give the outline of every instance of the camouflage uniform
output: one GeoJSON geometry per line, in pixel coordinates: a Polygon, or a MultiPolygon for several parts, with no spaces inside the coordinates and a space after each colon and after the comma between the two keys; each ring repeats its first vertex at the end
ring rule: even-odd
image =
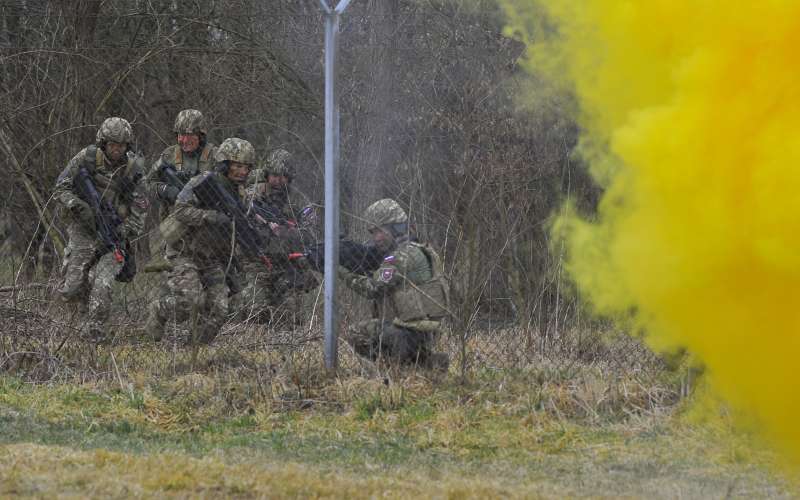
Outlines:
{"type": "Polygon", "coordinates": [[[304,244],[309,243],[313,236],[303,224],[302,209],[294,201],[303,197],[291,188],[291,180],[295,174],[290,153],[282,148],[271,153],[264,167],[252,171],[248,179],[248,194],[252,197],[250,209],[258,230],[262,231],[264,239],[268,241],[267,254],[273,265],[272,270],[267,270],[260,261],[243,259],[244,283],[242,291],[233,298],[232,308],[241,318],[261,322],[270,321],[274,308],[283,304],[287,293],[292,289],[307,290],[316,286],[316,281],[312,274],[297,268],[289,260],[288,255],[293,252],[302,252],[304,244]],[[276,213],[285,223],[271,223],[258,214],[257,206],[263,206],[276,213]],[[290,181],[283,189],[274,189],[267,181],[269,174],[286,176],[290,181]]]}
{"type": "Polygon", "coordinates": [[[184,182],[201,173],[212,169],[215,162],[216,146],[206,141],[207,127],[205,119],[200,111],[192,109],[181,110],[177,117],[173,129],[176,134],[197,134],[201,137],[198,149],[190,153],[183,152],[179,144],[175,144],[168,147],[162,152],[158,159],[151,167],[145,181],[148,189],[161,203],[159,220],[163,221],[174,204],[178,193],[172,190],[166,182],[162,174],[164,166],[172,166],[178,175],[184,182]]]}
{"type": "MultiPolygon", "coordinates": [[[[151,261],[145,269],[160,271],[169,266],[165,261],[167,251],[161,228],[170,223],[165,221],[172,211],[180,190],[166,182],[163,172],[164,167],[172,167],[180,180],[186,183],[195,176],[213,169],[217,149],[214,144],[207,142],[206,137],[208,129],[206,121],[200,110],[186,109],[179,112],[174,123],[173,131],[176,135],[183,134],[196,134],[200,137],[198,149],[189,153],[182,151],[180,144],[171,145],[165,149],[151,167],[145,182],[151,194],[160,201],[159,212],[159,234],[152,235],[151,244],[151,261]]],[[[173,302],[170,291],[179,286],[175,281],[181,274],[169,275],[162,273],[162,284],[156,291],[156,297],[150,302],[168,304],[173,302]]],[[[157,307],[151,307],[150,314],[145,329],[154,340],[160,340],[163,335],[164,326],[157,314],[157,307]]]]}
{"type": "Polygon", "coordinates": [[[216,337],[227,317],[229,306],[229,289],[227,278],[230,274],[235,250],[232,241],[232,225],[224,223],[224,215],[203,205],[194,194],[194,188],[208,176],[215,176],[221,185],[241,200],[245,199],[244,187],[235,185],[224,173],[229,160],[252,165],[254,161],[254,151],[250,142],[237,138],[225,139],[218,149],[216,157],[219,171],[205,172],[191,179],[179,194],[175,205],[174,218],[184,229],[180,237],[167,242],[166,258],[171,267],[159,298],[152,302],[148,330],[154,335],[163,331],[164,324],[171,319],[179,322],[190,320],[192,332],[192,342],[209,343],[216,337]]]}
{"type": "Polygon", "coordinates": [[[106,142],[131,144],[133,135],[130,124],[122,118],[113,117],[105,120],[98,131],[95,144],[85,148],[72,158],[57,180],[54,196],[70,213],[70,222],[67,230],[69,239],[65,252],[62,268],[64,282],[58,293],[67,301],[81,301],[88,296],[88,334],[98,341],[104,334],[101,326],[108,319],[112,298],[112,285],[123,267],[97,236],[93,213],[87,202],[78,196],[74,183],[81,168],[85,168],[103,199],[109,202],[123,222],[116,230],[122,240],[130,240],[141,234],[148,208],[148,201],[140,180],[143,174],[144,159],[128,150],[118,161],[112,162],[104,151],[106,142]]]}
{"type": "Polygon", "coordinates": [[[384,258],[381,267],[370,276],[364,276],[350,272],[342,266],[338,266],[338,276],[346,285],[359,294],[373,301],[373,318],[356,324],[349,329],[345,338],[358,354],[372,360],[382,357],[391,361],[406,364],[436,365],[441,368],[448,366],[446,355],[432,353],[431,349],[441,329],[441,321],[446,314],[447,288],[443,279],[438,255],[429,247],[410,240],[408,234],[394,229],[395,225],[406,226],[408,216],[394,200],[384,199],[373,204],[366,211],[365,217],[372,227],[390,231],[395,235],[393,247],[384,258]]]}

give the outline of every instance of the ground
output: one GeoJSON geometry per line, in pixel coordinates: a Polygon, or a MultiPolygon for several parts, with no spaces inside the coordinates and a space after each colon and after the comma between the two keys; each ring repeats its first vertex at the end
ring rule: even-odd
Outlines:
{"type": "Polygon", "coordinates": [[[714,403],[697,412],[696,395],[679,397],[680,376],[669,369],[647,378],[598,361],[563,363],[545,359],[516,370],[474,369],[464,377],[454,365],[448,374],[357,365],[335,375],[323,372],[317,348],[304,351],[252,347],[259,343],[246,334],[224,335],[214,347],[194,352],[175,344],[120,343],[95,349],[76,342],[62,349],[60,361],[15,360],[15,368],[0,377],[0,496],[128,497],[133,496],[204,497],[449,497],[680,497],[697,498],[797,496],[797,484],[757,437],[737,426],[724,406],[714,403]]]}

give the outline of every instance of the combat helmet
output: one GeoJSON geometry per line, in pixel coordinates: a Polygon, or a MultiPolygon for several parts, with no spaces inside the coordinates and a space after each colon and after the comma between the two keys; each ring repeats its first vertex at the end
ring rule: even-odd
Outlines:
{"type": "Polygon", "coordinates": [[[251,143],[246,140],[238,138],[229,138],[224,140],[217,150],[215,158],[216,162],[225,162],[232,161],[247,164],[252,166],[255,162],[255,151],[251,143]]]}
{"type": "Polygon", "coordinates": [[[364,218],[370,227],[381,227],[387,225],[400,224],[404,224],[408,222],[408,217],[405,211],[395,200],[386,198],[379,200],[370,205],[364,212],[364,218]]]}
{"type": "Polygon", "coordinates": [[[129,144],[133,142],[133,132],[130,123],[125,119],[118,117],[111,117],[104,120],[97,132],[96,137],[96,143],[100,145],[106,142],[126,143],[129,144]]]}
{"type": "Polygon", "coordinates": [[[293,178],[295,173],[294,164],[291,153],[286,150],[281,148],[274,151],[270,154],[267,160],[266,169],[269,174],[276,175],[281,175],[285,176],[289,179],[293,178]]]}
{"type": "Polygon", "coordinates": [[[207,134],[207,125],[205,117],[199,110],[191,109],[185,109],[178,113],[173,129],[176,134],[207,134]]]}

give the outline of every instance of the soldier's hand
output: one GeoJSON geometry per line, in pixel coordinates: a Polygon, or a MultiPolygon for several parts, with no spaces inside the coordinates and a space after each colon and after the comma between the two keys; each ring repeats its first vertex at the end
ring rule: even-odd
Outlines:
{"type": "Polygon", "coordinates": [[[87,227],[93,228],[95,223],[94,220],[94,213],[87,203],[81,200],[77,200],[68,207],[74,219],[81,224],[85,225],[87,227]]]}
{"type": "Polygon", "coordinates": [[[221,212],[210,210],[204,215],[203,219],[207,224],[215,226],[226,226],[230,225],[231,221],[228,216],[221,212]]]}
{"type": "Polygon", "coordinates": [[[171,204],[174,204],[180,191],[179,189],[174,186],[170,185],[165,185],[165,186],[162,192],[162,198],[171,204]]]}

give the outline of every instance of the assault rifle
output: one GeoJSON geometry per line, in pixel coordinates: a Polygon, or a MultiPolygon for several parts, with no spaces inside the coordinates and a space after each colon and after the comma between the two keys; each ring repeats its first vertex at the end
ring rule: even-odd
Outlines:
{"type": "MultiPolygon", "coordinates": [[[[383,253],[378,250],[374,245],[357,243],[351,240],[341,239],[339,245],[339,263],[353,273],[364,275],[369,275],[380,267],[383,260],[383,253]]],[[[299,253],[293,253],[289,255],[289,260],[296,261],[302,258],[314,269],[319,272],[324,272],[324,241],[308,248],[305,252],[299,253]]]]}
{"type": "Polygon", "coordinates": [[[125,251],[125,246],[116,229],[123,223],[117,212],[108,200],[103,200],[86,168],[82,166],[75,178],[74,186],[78,196],[90,206],[95,216],[95,226],[97,234],[103,244],[105,251],[111,251],[118,263],[125,263],[123,269],[117,276],[117,281],[130,281],[135,274],[135,267],[132,254],[125,251]]]}
{"type": "Polygon", "coordinates": [[[265,253],[266,242],[259,232],[254,228],[247,216],[246,212],[239,199],[221,185],[214,174],[208,174],[193,189],[194,194],[203,205],[223,213],[230,218],[234,225],[236,242],[247,256],[259,258],[270,270],[272,267],[271,261],[265,253]]]}
{"type": "Polygon", "coordinates": [[[262,201],[256,199],[252,201],[252,211],[256,218],[260,218],[264,223],[275,223],[281,225],[292,227],[296,226],[296,222],[288,218],[279,210],[262,201]]]}
{"type": "Polygon", "coordinates": [[[174,187],[181,191],[190,178],[183,172],[178,172],[172,164],[164,163],[161,167],[161,178],[166,184],[174,187]]]}

